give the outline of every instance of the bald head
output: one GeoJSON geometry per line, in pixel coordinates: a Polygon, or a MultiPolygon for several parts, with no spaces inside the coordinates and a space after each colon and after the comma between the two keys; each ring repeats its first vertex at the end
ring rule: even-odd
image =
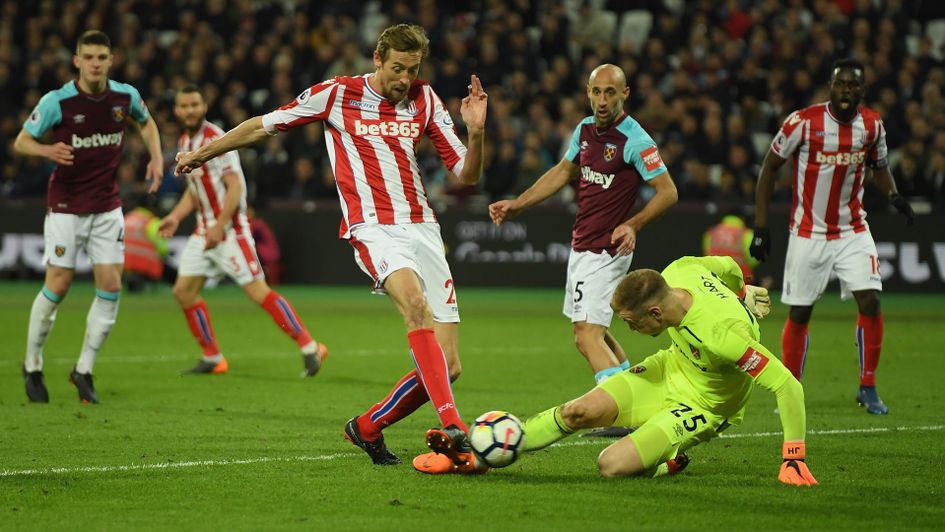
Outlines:
{"type": "Polygon", "coordinates": [[[602,64],[594,69],[591,73],[589,79],[589,86],[597,84],[604,85],[611,85],[621,90],[627,86],[625,74],[621,68],[612,64],[602,64]]]}
{"type": "Polygon", "coordinates": [[[591,107],[594,112],[595,122],[598,128],[607,128],[623,115],[624,103],[629,94],[625,75],[621,68],[611,64],[603,64],[594,69],[590,75],[587,87],[587,93],[591,107]]]}

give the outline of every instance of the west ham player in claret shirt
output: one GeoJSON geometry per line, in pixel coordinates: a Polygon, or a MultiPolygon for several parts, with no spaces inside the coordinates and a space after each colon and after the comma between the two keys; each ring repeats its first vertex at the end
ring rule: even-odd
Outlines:
{"type": "Polygon", "coordinates": [[[27,395],[31,402],[49,402],[43,371],[43,348],[54,323],[57,308],[68,292],[75,274],[76,252],[83,247],[93,265],[96,294],[88,314],[86,331],[79,359],[68,378],[78,389],[80,400],[87,403],[99,403],[91,375],[95,358],[116,321],[124,260],[123,221],[116,174],[122,153],[126,124],[140,130],[150,156],[145,176],[152,181],[149,192],[155,193],[161,182],[163,168],[159,131],[135,87],[108,79],[112,58],[110,40],[104,33],[90,29],[79,37],[73,62],[79,72],[78,78],[43,96],[17,136],[13,147],[18,153],[48,158],[56,164],[50,177],[44,233],[46,273],[43,287],[31,307],[26,354],[23,370],[27,395]],[[45,144],[38,141],[50,130],[55,143],[45,144]]]}
{"type": "Polygon", "coordinates": [[[868,171],[872,171],[876,184],[892,205],[912,223],[914,214],[908,202],[899,195],[888,167],[884,125],[877,112],[861,104],[864,93],[864,66],[856,60],[840,60],[834,64],[830,84],[830,100],[797,111],[788,116],[772,143],[759,175],[756,196],[756,227],[750,253],[759,260],[765,260],[770,252],[770,234],[767,215],[776,172],[789,158],[793,160],[793,194],[789,225],[789,236],[781,300],[791,308],[782,333],[782,355],[784,364],[800,381],[809,347],[808,325],[814,304],[824,291],[833,272],[840,278],[842,299],[854,297],[858,307],[856,331],[860,368],[860,386],[855,400],[871,414],[886,415],[889,410],[876,392],[875,375],[882,345],[883,323],[879,295],[882,287],[877,250],[870,233],[862,200],[864,184],[868,171]]]}
{"type": "Polygon", "coordinates": [[[345,436],[368,454],[376,465],[399,465],[400,459],[387,448],[381,431],[431,400],[442,426],[427,432],[427,445],[463,466],[472,459],[465,426],[455,404],[450,384],[460,373],[457,330],[459,318],[455,286],[446,259],[439,227],[422,183],[414,148],[424,133],[429,137],[449,170],[464,184],[477,184],[481,174],[487,97],[477,76],[471,76],[468,96],[462,102],[461,113],[468,130],[468,150],[458,138],[451,117],[438,96],[426,82],[417,79],[421,63],[428,52],[428,38],[420,26],[401,24],[387,28],[380,36],[373,57],[376,72],[352,77],[340,76],[309,87],[292,102],[265,115],[251,118],[216,140],[193,151],[178,154],[177,174],[187,174],[223,153],[261,141],[269,136],[317,121],[324,122],[327,149],[336,180],[342,212],[340,236],[353,246],[356,263],[374,282],[375,289],[386,292],[404,319],[410,352],[415,368],[401,378],[387,397],[345,424],[345,436]]]}
{"type": "MultiPolygon", "coordinates": [[[[640,124],[624,111],[624,103],[630,91],[623,70],[614,65],[605,64],[595,68],[589,77],[587,95],[594,114],[586,118],[575,128],[566,154],[562,160],[538,179],[536,183],[516,199],[499,201],[489,206],[490,217],[497,225],[555,194],[574,180],[578,178],[578,209],[572,235],[563,312],[572,322],[577,347],[589,363],[598,384],[629,366],[626,354],[608,330],[613,316],[609,303],[616,286],[630,268],[638,231],[677,202],[677,192],[671,177],[661,159],[656,144],[640,124]],[[641,211],[630,217],[640,188],[644,183],[655,188],[655,194],[641,211]]],[[[608,428],[602,431],[592,431],[587,435],[624,436],[628,431],[608,428]]]]}

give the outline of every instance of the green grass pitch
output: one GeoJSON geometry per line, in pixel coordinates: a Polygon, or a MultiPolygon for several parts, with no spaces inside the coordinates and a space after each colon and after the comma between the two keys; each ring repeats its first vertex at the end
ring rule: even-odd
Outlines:
{"type": "MultiPolygon", "coordinates": [[[[808,463],[821,485],[807,490],[778,484],[781,435],[773,395],[756,389],[744,424],[690,453],[694,463],[676,478],[606,480],[598,477],[594,458],[609,443],[575,437],[486,475],[428,477],[412,470],[409,460],[423,449],[423,432],[437,421],[428,406],[385,432],[389,445],[406,463],[398,467],[378,468],[342,437],[343,422],[382,398],[410,365],[402,323],[388,301],[361,288],[281,287],[316,338],[330,345],[331,353],[319,377],[301,380],[301,361],[293,343],[234,286],[205,292],[218,340],[231,365],[228,375],[179,377],[176,372],[195,363],[200,352],[167,288],[145,295],[123,294],[118,322],[97,360],[95,374],[101,405],[81,405],[66,376],[76,360],[93,291],[90,284],[77,284],[63,304],[46,350],[46,379],[51,395],[50,405],[27,405],[20,372],[29,308],[40,284],[0,284],[0,335],[4,345],[0,369],[0,529],[87,530],[167,529],[452,530],[512,530],[941,529],[945,516],[943,384],[945,351],[938,337],[945,325],[942,295],[883,295],[886,329],[878,388],[892,411],[888,417],[869,416],[854,403],[858,371],[854,335],[855,305],[829,293],[815,308],[805,383],[808,413],[808,463]]],[[[461,413],[469,420],[489,409],[504,409],[524,417],[582,394],[593,384],[590,371],[574,347],[569,324],[560,313],[562,290],[466,290],[458,294],[463,314],[460,337],[464,374],[453,386],[461,413]]],[[[635,361],[669,341],[633,335],[617,322],[613,330],[635,361]]],[[[764,343],[777,353],[786,308],[779,303],[763,325],[764,343]]]]}

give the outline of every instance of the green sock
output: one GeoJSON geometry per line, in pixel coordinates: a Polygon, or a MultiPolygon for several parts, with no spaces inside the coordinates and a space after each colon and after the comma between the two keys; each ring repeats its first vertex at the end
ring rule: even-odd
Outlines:
{"type": "Polygon", "coordinates": [[[530,451],[542,449],[574,433],[574,430],[567,426],[561,416],[559,406],[544,411],[526,420],[524,424],[524,430],[526,438],[524,451],[530,451]]]}

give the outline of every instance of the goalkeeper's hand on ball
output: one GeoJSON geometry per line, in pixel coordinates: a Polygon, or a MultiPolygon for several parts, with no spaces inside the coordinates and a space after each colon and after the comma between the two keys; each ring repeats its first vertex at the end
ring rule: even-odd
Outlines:
{"type": "Polygon", "coordinates": [[[806,448],[804,442],[785,442],[783,445],[783,462],[778,476],[778,480],[786,484],[797,486],[812,486],[818,484],[817,480],[813,477],[804,460],[806,456],[806,448]]]}
{"type": "Polygon", "coordinates": [[[766,288],[750,285],[745,285],[745,291],[744,302],[746,306],[753,315],[760,320],[767,316],[770,311],[771,300],[766,288]]]}

